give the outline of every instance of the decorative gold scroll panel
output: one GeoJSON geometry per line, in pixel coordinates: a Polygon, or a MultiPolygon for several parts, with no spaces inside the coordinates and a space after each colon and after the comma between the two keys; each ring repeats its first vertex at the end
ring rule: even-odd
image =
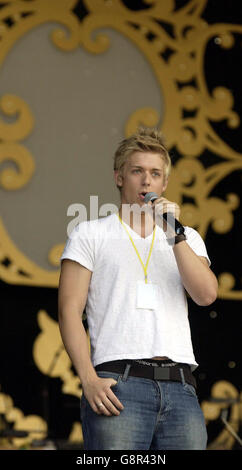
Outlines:
{"type": "MultiPolygon", "coordinates": [[[[210,197],[212,190],[231,173],[242,168],[242,155],[229,147],[213,129],[209,122],[226,120],[229,128],[237,128],[240,122],[239,116],[233,111],[233,97],[230,90],[220,86],[216,87],[209,93],[204,74],[204,54],[209,41],[215,37],[220,47],[232,48],[234,44],[234,33],[242,33],[242,26],[235,24],[207,24],[201,16],[206,6],[207,0],[190,0],[184,7],[174,12],[175,0],[145,0],[150,8],[135,12],[130,10],[119,0],[83,0],[88,13],[81,23],[73,12],[78,0],[34,0],[30,2],[10,0],[5,0],[5,6],[0,9],[0,64],[2,64],[9,51],[20,38],[38,25],[53,21],[61,24],[59,29],[53,30],[51,40],[56,47],[64,51],[68,52],[80,47],[93,54],[100,54],[106,51],[110,45],[108,34],[98,33],[99,28],[112,28],[124,35],[143,53],[155,75],[165,102],[164,116],[159,116],[153,108],[138,109],[129,117],[125,126],[125,136],[130,135],[140,123],[149,126],[158,126],[162,117],[161,128],[167,140],[168,148],[176,147],[183,158],[174,166],[166,196],[182,205],[181,219],[184,224],[197,227],[204,239],[210,223],[215,233],[223,234],[231,230],[234,223],[233,211],[237,208],[240,202],[238,195],[231,192],[222,200],[216,197],[210,197]],[[205,149],[220,157],[221,161],[207,168],[203,167],[198,158],[205,149]],[[174,37],[156,22],[159,21],[173,26],[174,37]],[[196,204],[182,203],[183,195],[192,198],[196,204]],[[183,111],[197,111],[190,117],[184,118],[183,111]],[[171,52],[168,59],[162,55],[167,49],[171,52]],[[12,20],[11,28],[4,22],[7,18],[12,20]],[[185,85],[190,82],[198,85],[185,85]],[[153,40],[147,37],[152,34],[153,40]],[[177,82],[184,86],[178,87],[177,82]]],[[[0,104],[2,113],[7,115],[19,112],[19,117],[15,124],[7,124],[0,120],[0,163],[7,160],[13,160],[18,168],[18,172],[8,169],[0,170],[0,185],[7,191],[17,191],[31,179],[34,169],[33,157],[24,146],[18,143],[33,130],[34,120],[29,105],[18,96],[1,96],[0,104]]],[[[59,271],[49,271],[41,268],[30,260],[19,250],[15,241],[10,239],[7,231],[0,219],[0,277],[9,283],[58,287],[59,271]],[[9,261],[6,266],[3,262],[6,257],[9,261]]],[[[222,273],[219,277],[219,297],[226,299],[242,299],[242,292],[234,289],[235,281],[233,273],[222,273]]],[[[51,266],[59,267],[58,262],[64,244],[54,246],[48,255],[51,266]]]]}

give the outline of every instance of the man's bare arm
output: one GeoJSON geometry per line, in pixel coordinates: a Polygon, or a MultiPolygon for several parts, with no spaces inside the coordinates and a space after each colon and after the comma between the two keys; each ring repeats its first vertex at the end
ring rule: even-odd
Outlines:
{"type": "Polygon", "coordinates": [[[174,246],[173,249],[178,267],[184,287],[195,303],[201,306],[207,306],[216,301],[218,284],[215,275],[210,269],[206,258],[197,255],[185,241],[182,241],[174,246]]]}
{"type": "Polygon", "coordinates": [[[61,275],[60,276],[58,298],[58,305],[59,325],[63,343],[81,381],[84,393],[90,405],[95,412],[99,414],[105,414],[110,417],[113,414],[120,414],[117,408],[122,409],[122,405],[112,391],[110,387],[116,383],[115,379],[109,378],[105,379],[99,378],[92,364],[89,351],[89,346],[86,332],[82,322],[82,314],[86,304],[87,296],[92,273],[87,269],[76,262],[67,259],[62,261],[61,275]],[[100,402],[105,406],[100,410],[97,406],[100,402]]]}
{"type": "MultiPolygon", "coordinates": [[[[218,283],[216,277],[209,267],[206,257],[196,255],[196,254],[185,240],[173,245],[173,250],[184,287],[194,302],[201,306],[207,306],[214,302],[217,297],[218,283]]],[[[179,221],[180,209],[179,205],[173,202],[169,201],[165,197],[160,197],[155,200],[152,205],[151,200],[148,204],[154,209],[155,213],[161,215],[168,212],[172,212],[173,216],[179,221]]],[[[176,235],[173,228],[166,224],[162,218],[162,224],[168,238],[172,239],[176,235]]]]}
{"type": "Polygon", "coordinates": [[[65,347],[82,382],[84,382],[90,378],[95,378],[96,374],[91,362],[89,352],[87,337],[82,321],[82,314],[85,307],[89,285],[92,273],[87,269],[76,262],[69,260],[63,260],[59,284],[58,299],[58,306],[59,324],[62,337],[65,347]]]}

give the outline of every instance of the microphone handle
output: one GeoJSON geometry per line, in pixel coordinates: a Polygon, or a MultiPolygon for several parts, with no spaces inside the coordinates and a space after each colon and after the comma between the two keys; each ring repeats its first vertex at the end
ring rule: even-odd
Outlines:
{"type": "Polygon", "coordinates": [[[182,224],[170,213],[169,212],[167,213],[163,213],[162,216],[167,223],[175,230],[175,232],[177,235],[185,233],[184,232],[184,228],[182,224]]]}
{"type": "MultiPolygon", "coordinates": [[[[174,214],[167,212],[169,213],[163,213],[162,216],[165,221],[170,225],[177,235],[182,234],[184,234],[184,228],[182,224],[172,215],[174,214]]],[[[145,203],[148,203],[150,200],[153,205],[153,203],[158,197],[158,195],[154,192],[147,192],[144,199],[145,203]]]]}

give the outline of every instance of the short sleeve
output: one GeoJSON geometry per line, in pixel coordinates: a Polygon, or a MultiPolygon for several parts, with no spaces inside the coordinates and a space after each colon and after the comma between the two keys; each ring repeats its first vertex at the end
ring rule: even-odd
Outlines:
{"type": "Polygon", "coordinates": [[[211,265],[211,261],[208,255],[206,247],[204,242],[202,238],[198,232],[194,229],[190,227],[185,227],[185,233],[187,237],[187,242],[189,245],[198,256],[206,257],[210,266],[211,265]]]}
{"type": "Polygon", "coordinates": [[[60,260],[69,259],[77,262],[91,271],[93,271],[94,267],[94,241],[89,232],[89,227],[87,222],[82,222],[75,228],[68,238],[61,257],[60,260]]]}

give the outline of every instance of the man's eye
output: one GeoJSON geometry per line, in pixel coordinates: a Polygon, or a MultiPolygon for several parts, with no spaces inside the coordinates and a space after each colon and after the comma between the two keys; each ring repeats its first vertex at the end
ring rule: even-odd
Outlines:
{"type": "Polygon", "coordinates": [[[153,175],[158,176],[159,176],[161,175],[157,172],[153,172],[153,175]]]}
{"type": "Polygon", "coordinates": [[[133,174],[134,173],[140,172],[140,169],[137,169],[133,170],[133,174]]]}

